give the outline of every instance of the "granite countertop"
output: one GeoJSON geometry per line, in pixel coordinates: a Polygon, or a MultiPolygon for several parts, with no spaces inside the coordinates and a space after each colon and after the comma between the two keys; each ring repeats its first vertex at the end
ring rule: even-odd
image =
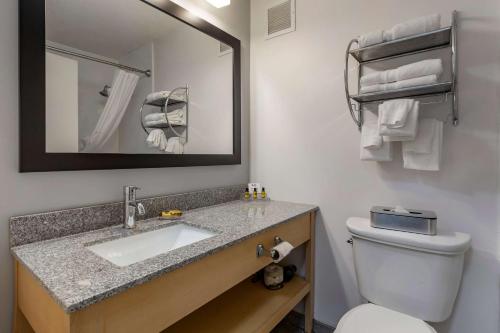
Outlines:
{"type": "Polygon", "coordinates": [[[62,307],[68,313],[80,310],[104,299],[186,265],[225,248],[229,247],[290,219],[317,209],[314,205],[299,204],[274,201],[253,202],[234,201],[223,204],[186,211],[182,219],[174,221],[166,221],[155,218],[139,222],[136,230],[125,229],[120,225],[64,237],[18,246],[11,249],[13,254],[40,282],[49,293],[62,307]],[[86,246],[168,226],[179,221],[217,232],[216,236],[198,242],[125,267],[119,267],[91,252],[86,246]]]}

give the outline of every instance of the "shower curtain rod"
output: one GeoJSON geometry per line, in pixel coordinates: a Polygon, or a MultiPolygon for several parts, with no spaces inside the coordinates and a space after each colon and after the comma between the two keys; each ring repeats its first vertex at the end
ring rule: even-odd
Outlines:
{"type": "Polygon", "coordinates": [[[46,49],[51,51],[73,56],[92,61],[116,67],[127,71],[139,73],[143,74],[150,78],[151,75],[151,70],[142,70],[113,62],[93,57],[75,52],[66,50],[51,46],[46,45],[46,49]]]}

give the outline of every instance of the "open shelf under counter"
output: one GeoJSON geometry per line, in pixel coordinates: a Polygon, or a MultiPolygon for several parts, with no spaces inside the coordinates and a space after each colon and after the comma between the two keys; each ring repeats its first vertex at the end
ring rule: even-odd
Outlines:
{"type": "Polygon", "coordinates": [[[268,332],[273,328],[308,294],[311,288],[310,284],[300,277],[296,276],[281,289],[277,290],[269,290],[260,282],[253,283],[249,278],[210,302],[165,330],[161,333],[173,333],[202,332],[207,333],[268,332]]]}

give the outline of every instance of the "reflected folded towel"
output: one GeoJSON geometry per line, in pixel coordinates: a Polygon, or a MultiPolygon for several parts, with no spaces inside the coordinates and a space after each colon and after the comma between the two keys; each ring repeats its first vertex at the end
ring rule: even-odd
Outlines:
{"type": "MultiPolygon", "coordinates": [[[[147,95],[146,99],[146,103],[151,103],[159,100],[166,99],[171,93],[171,91],[161,91],[157,92],[154,92],[147,95]]],[[[183,91],[176,91],[176,92],[172,94],[171,98],[174,99],[183,101],[185,100],[184,93],[181,92],[183,91]]]]}
{"type": "MultiPolygon", "coordinates": [[[[398,128],[390,128],[385,125],[380,124],[380,116],[379,119],[379,134],[383,136],[384,141],[410,141],[414,140],[417,134],[418,125],[419,107],[419,101],[414,101],[412,109],[409,112],[406,118],[405,126],[398,128]]],[[[384,103],[379,106],[379,112],[385,108],[384,103]]]]}
{"type": "Polygon", "coordinates": [[[146,140],[147,143],[149,147],[153,148],[157,148],[163,151],[166,150],[167,146],[167,139],[163,130],[159,129],[153,129],[149,134],[146,140]]]}
{"type": "Polygon", "coordinates": [[[367,86],[379,84],[395,82],[433,75],[437,75],[437,79],[443,72],[443,65],[441,59],[429,59],[402,66],[390,70],[373,72],[362,76],[360,80],[361,86],[367,86]]]}
{"type": "Polygon", "coordinates": [[[381,31],[375,31],[361,35],[358,39],[359,43],[359,47],[361,48],[376,44],[381,43],[384,41],[384,31],[380,30],[381,31]]]}
{"type": "Polygon", "coordinates": [[[441,18],[440,14],[434,14],[430,15],[417,18],[398,24],[394,26],[390,29],[386,30],[384,36],[388,40],[393,40],[401,38],[407,37],[418,34],[429,32],[437,30],[441,27],[441,18]]]}
{"type": "Polygon", "coordinates": [[[379,115],[378,113],[379,121],[378,120],[379,126],[385,126],[388,128],[400,128],[405,126],[408,114],[412,110],[414,106],[415,100],[411,99],[398,99],[384,102],[379,107],[379,115]]]}
{"type": "Polygon", "coordinates": [[[146,127],[149,126],[153,127],[156,126],[168,126],[167,121],[167,116],[169,121],[173,125],[184,126],[186,125],[185,110],[179,109],[168,113],[168,116],[163,113],[155,113],[149,114],[144,117],[144,122],[146,127]]]}
{"type": "Polygon", "coordinates": [[[435,119],[421,119],[419,126],[419,132],[414,142],[403,142],[403,154],[404,168],[409,169],[429,171],[439,171],[442,153],[443,129],[443,122],[435,119]]]}
{"type": "Polygon", "coordinates": [[[405,80],[390,83],[382,84],[377,84],[365,86],[361,86],[360,91],[361,94],[373,93],[375,92],[396,90],[424,85],[434,84],[438,82],[438,75],[428,75],[424,76],[405,80]]]}

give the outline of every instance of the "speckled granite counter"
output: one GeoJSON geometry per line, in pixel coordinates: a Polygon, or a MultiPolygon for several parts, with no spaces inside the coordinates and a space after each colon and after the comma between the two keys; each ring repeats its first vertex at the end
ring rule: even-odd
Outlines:
{"type": "Polygon", "coordinates": [[[293,218],[317,209],[317,206],[274,201],[262,202],[250,202],[235,201],[223,204],[187,211],[181,221],[185,223],[216,231],[217,235],[207,239],[125,267],[118,267],[88,250],[86,246],[147,231],[165,227],[176,222],[151,219],[140,222],[135,230],[127,230],[120,226],[116,226],[45,241],[33,243],[12,248],[13,255],[29,269],[66,312],[76,311],[132,287],[143,283],[247,239],[272,227],[285,222],[293,218]]]}

